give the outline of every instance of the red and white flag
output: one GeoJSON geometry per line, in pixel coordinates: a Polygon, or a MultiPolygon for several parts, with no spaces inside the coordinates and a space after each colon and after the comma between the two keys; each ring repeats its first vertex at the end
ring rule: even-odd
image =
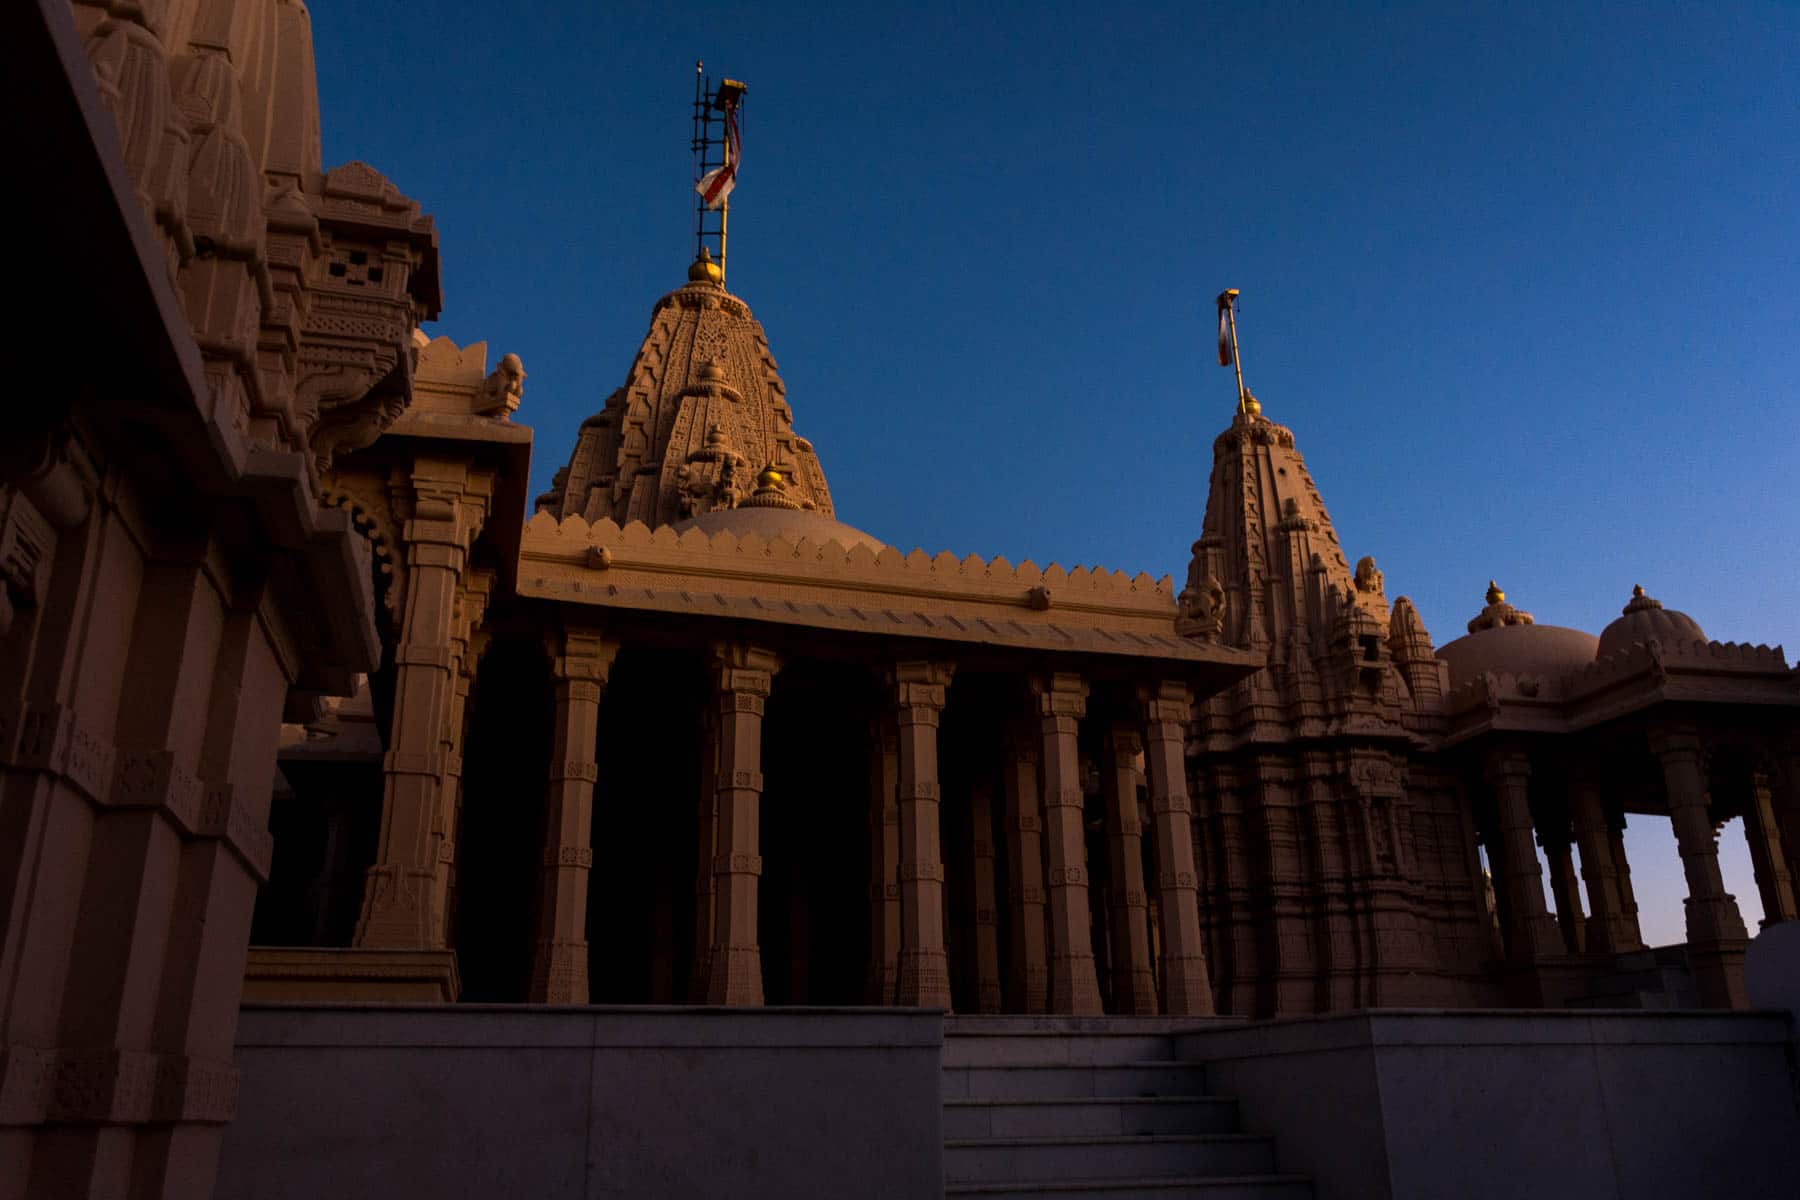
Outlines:
{"type": "Polygon", "coordinates": [[[695,190],[702,198],[707,209],[718,209],[724,206],[735,185],[741,156],[741,149],[735,103],[725,109],[725,143],[723,164],[701,176],[695,185],[695,190]]]}
{"type": "Polygon", "coordinates": [[[1231,320],[1231,306],[1236,296],[1236,291],[1229,290],[1220,294],[1217,299],[1218,309],[1218,352],[1220,366],[1232,366],[1234,362],[1234,346],[1230,328],[1231,320]]]}

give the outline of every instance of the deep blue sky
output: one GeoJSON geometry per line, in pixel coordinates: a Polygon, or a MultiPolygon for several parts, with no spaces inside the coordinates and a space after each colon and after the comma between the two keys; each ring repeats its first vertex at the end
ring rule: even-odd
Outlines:
{"type": "MultiPolygon", "coordinates": [[[[1541,621],[1599,631],[1639,583],[1721,639],[1800,645],[1800,506],[1793,481],[1800,435],[1800,8],[1790,4],[1492,5],[1447,17],[1444,5],[1152,5],[412,4],[314,4],[326,162],[365,158],[426,205],[441,230],[447,308],[432,332],[520,354],[529,373],[520,420],[534,427],[533,492],[566,460],[576,428],[624,378],[656,297],[681,282],[691,249],[687,131],[694,59],[749,83],[743,177],[733,200],[730,284],[765,324],[802,433],[818,447],[840,517],[900,546],[1181,574],[1201,522],[1212,438],[1230,417],[1233,383],[1212,357],[1212,296],[1238,286],[1247,381],[1272,417],[1293,427],[1349,555],[1375,554],[1392,595],[1410,594],[1439,644],[1461,633],[1491,575],[1541,621]]],[[[1655,851],[1679,871],[1664,822],[1655,851]]],[[[1754,916],[1747,866],[1733,882],[1754,916]]]]}

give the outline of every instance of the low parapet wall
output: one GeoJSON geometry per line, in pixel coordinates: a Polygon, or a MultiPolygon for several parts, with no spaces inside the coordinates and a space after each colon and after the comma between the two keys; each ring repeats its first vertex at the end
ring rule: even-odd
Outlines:
{"type": "Polygon", "coordinates": [[[1800,1173],[1800,1119],[1787,1013],[1532,1011],[1372,1011],[1226,1027],[1179,1037],[1180,1056],[1206,1064],[1211,1089],[1238,1097],[1249,1129],[1275,1135],[1279,1167],[1312,1175],[1319,1200],[1512,1200],[1521,1197],[1604,1199],[1790,1196],[1800,1173]]]}
{"type": "Polygon", "coordinates": [[[942,1192],[941,1074],[942,1016],[934,1011],[855,1009],[557,1008],[526,1006],[307,1006],[245,1006],[238,1036],[239,1112],[225,1138],[216,1196],[223,1200],[365,1196],[386,1199],[527,1196],[540,1200],[593,1198],[860,1196],[913,1200],[942,1192]]]}

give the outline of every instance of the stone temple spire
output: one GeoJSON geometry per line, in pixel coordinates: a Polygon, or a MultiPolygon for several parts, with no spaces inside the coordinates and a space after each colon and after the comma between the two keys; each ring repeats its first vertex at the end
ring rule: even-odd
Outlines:
{"type": "Polygon", "coordinates": [[[834,514],[826,479],[810,442],[794,434],[792,413],[763,329],[744,302],[724,289],[717,265],[704,250],[688,272],[688,282],[656,302],[649,328],[622,387],[610,394],[602,411],[583,422],[569,465],[558,471],[550,490],[537,498],[535,508],[561,518],[569,516],[660,525],[754,500],[765,472],[773,471],[787,503],[831,518],[834,514]]]}
{"type": "MultiPolygon", "coordinates": [[[[1292,431],[1262,416],[1260,403],[1248,395],[1229,428],[1217,438],[1201,538],[1193,545],[1187,587],[1183,594],[1183,632],[1205,634],[1194,621],[1215,624],[1218,639],[1236,646],[1270,649],[1272,661],[1281,659],[1296,636],[1320,649],[1335,623],[1342,600],[1366,594],[1371,602],[1380,596],[1380,576],[1371,562],[1353,577],[1319,493],[1296,446],[1292,431]]],[[[1377,604],[1381,623],[1387,622],[1385,597],[1377,604]]]]}

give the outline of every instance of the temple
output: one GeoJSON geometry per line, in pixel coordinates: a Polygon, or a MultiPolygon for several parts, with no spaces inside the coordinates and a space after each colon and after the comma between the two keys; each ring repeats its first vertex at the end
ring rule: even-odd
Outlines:
{"type": "Polygon", "coordinates": [[[1597,634],[1538,623],[1491,582],[1462,635],[1439,646],[1371,558],[1343,547],[1295,437],[1246,393],[1218,436],[1184,576],[904,550],[839,519],[822,460],[780,378],[769,337],[705,250],[652,306],[645,339],[544,493],[532,499],[525,363],[420,331],[444,307],[433,219],[373,166],[323,163],[309,18],[298,0],[29,0],[6,13],[36,163],[26,267],[49,293],[32,331],[63,371],[7,418],[0,503],[0,1198],[223,1195],[305,1195],[332,1186],[307,1138],[327,1138],[395,1195],[522,1187],[509,1120],[545,1140],[539,1195],[1048,1194],[1164,1195],[1204,1175],[1268,1198],[1419,1169],[1430,1186],[1354,1193],[1487,1195],[1439,1160],[1524,1102],[1503,1084],[1444,1110],[1432,1079],[1480,1077],[1487,1066],[1393,1076],[1329,1122],[1304,1105],[1340,1078],[1299,1064],[1340,1034],[1373,1057],[1431,1043],[1450,1056],[1644,1044],[1668,1055],[1619,1067],[1693,1094],[1591,1141],[1617,1178],[1761,1181],[1798,1170],[1785,1012],[1746,1012],[1749,930],[1719,868],[1718,831],[1741,820],[1767,930],[1800,917],[1800,674],[1777,648],[1710,642],[1696,621],[1621,579],[1622,614],[1597,634]],[[1686,942],[1645,945],[1621,831],[1636,816],[1667,818],[1685,873],[1686,942]],[[1774,1150],[1726,1169],[1715,1156],[1633,1157],[1669,1130],[1774,1150]],[[436,1098],[403,1157],[369,1149],[416,1092],[436,1098]],[[1249,1134],[1204,1086],[1225,1085],[1267,1115],[1249,1134]],[[1372,1166],[1355,1156],[1401,1128],[1437,1129],[1372,1166]],[[497,1072],[492,1049],[537,1065],[497,1072]]]}

